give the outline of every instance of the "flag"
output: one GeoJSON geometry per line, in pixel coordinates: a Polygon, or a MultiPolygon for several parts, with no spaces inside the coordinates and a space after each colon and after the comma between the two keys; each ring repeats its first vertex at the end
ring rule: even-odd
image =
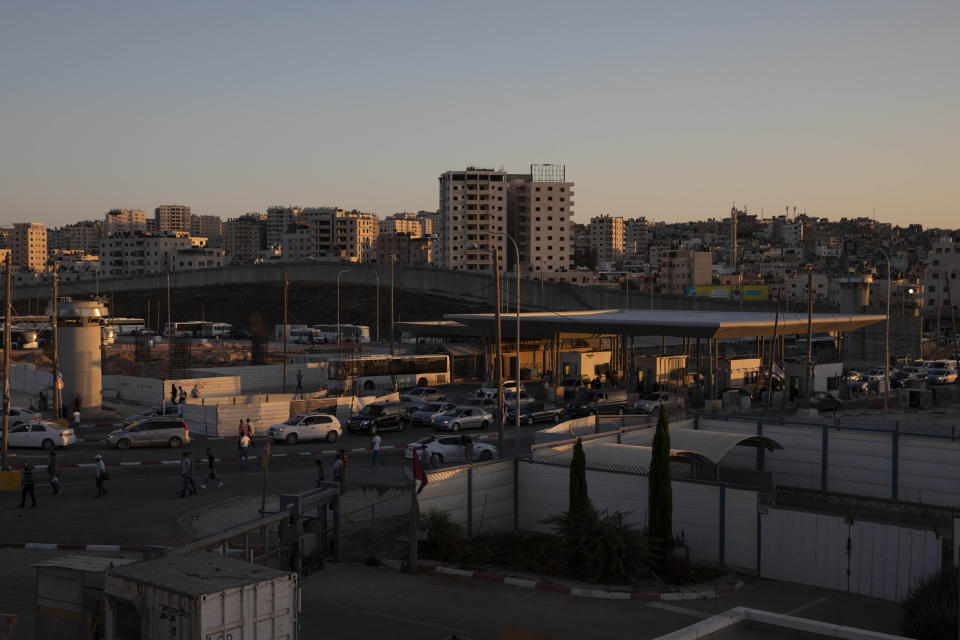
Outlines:
{"type": "Polygon", "coordinates": [[[421,481],[417,491],[418,495],[428,483],[428,478],[420,463],[419,455],[419,451],[415,449],[413,452],[413,477],[415,481],[421,481]]]}
{"type": "Polygon", "coordinates": [[[783,381],[785,377],[785,375],[783,371],[775,361],[773,367],[772,374],[774,378],[778,380],[783,381]]]}

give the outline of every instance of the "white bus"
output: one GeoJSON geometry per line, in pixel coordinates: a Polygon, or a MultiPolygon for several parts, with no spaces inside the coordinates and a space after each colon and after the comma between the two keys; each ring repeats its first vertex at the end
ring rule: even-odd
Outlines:
{"type": "Polygon", "coordinates": [[[195,338],[200,338],[227,337],[232,329],[232,325],[228,323],[197,321],[183,321],[179,322],[168,323],[165,328],[164,335],[169,336],[174,335],[195,338]]]}
{"type": "Polygon", "coordinates": [[[450,383],[450,356],[439,354],[433,355],[406,355],[398,356],[380,355],[349,358],[341,362],[331,361],[331,380],[343,380],[347,388],[353,385],[365,390],[377,390],[388,391],[401,390],[419,386],[435,386],[450,383]]]}
{"type": "MultiPolygon", "coordinates": [[[[346,324],[340,324],[341,342],[348,343],[352,342],[359,343],[370,343],[370,333],[369,326],[346,324]]],[[[319,332],[320,336],[317,342],[322,342],[333,343],[337,342],[337,324],[318,324],[313,326],[313,329],[319,332]]]]}
{"type": "MultiPolygon", "coordinates": [[[[295,328],[290,328],[288,332],[288,339],[290,343],[301,344],[311,344],[321,341],[320,334],[317,330],[307,327],[297,327],[295,328]]],[[[282,338],[282,328],[281,330],[281,340],[282,338]]]]}
{"type": "Polygon", "coordinates": [[[111,317],[104,319],[106,323],[113,327],[116,336],[123,336],[136,335],[143,332],[145,328],[145,321],[141,318],[133,318],[111,317]]]}

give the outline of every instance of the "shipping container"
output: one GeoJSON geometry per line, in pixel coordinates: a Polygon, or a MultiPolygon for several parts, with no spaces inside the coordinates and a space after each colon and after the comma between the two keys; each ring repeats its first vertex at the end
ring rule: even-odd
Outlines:
{"type": "Polygon", "coordinates": [[[196,552],[140,562],[108,570],[104,590],[106,609],[106,639],[111,640],[149,639],[156,640],[291,640],[298,638],[299,618],[299,586],[298,575],[205,552],[196,552]]]}

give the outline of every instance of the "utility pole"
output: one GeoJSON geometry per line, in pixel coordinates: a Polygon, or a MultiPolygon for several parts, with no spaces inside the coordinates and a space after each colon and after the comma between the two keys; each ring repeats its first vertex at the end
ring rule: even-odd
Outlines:
{"type": "Polygon", "coordinates": [[[812,344],[812,325],[813,303],[813,272],[811,267],[808,272],[808,312],[807,335],[807,350],[806,359],[807,363],[806,372],[806,385],[807,407],[811,406],[811,387],[813,375],[812,344]]]}
{"type": "MultiPolygon", "coordinates": [[[[498,454],[503,458],[505,449],[504,430],[504,410],[502,356],[500,281],[498,266],[498,251],[496,243],[493,243],[493,271],[495,283],[495,337],[496,365],[495,370],[497,378],[497,410],[496,414],[498,433],[498,454]]],[[[515,389],[519,394],[519,386],[515,389]]]]}
{"type": "Polygon", "coordinates": [[[12,258],[8,252],[5,261],[5,286],[3,338],[4,342],[3,369],[4,384],[3,389],[2,444],[2,460],[0,460],[0,471],[8,471],[8,445],[9,409],[11,404],[9,379],[10,375],[11,324],[12,320],[11,314],[12,290],[11,282],[12,278],[12,258]]]}
{"type": "Polygon", "coordinates": [[[937,275],[938,279],[937,292],[936,328],[936,348],[939,348],[941,341],[941,317],[942,309],[941,305],[942,295],[942,272],[938,271],[937,275]]]}
{"type": "Polygon", "coordinates": [[[767,412],[769,415],[772,399],[772,386],[775,357],[775,348],[777,337],[778,325],[781,306],[782,292],[782,288],[778,288],[775,321],[772,338],[770,344],[770,356],[767,399],[767,412]]]}
{"type": "Polygon", "coordinates": [[[390,355],[394,356],[394,341],[395,337],[394,328],[394,320],[395,316],[394,312],[395,292],[395,286],[394,275],[396,260],[396,254],[390,254],[391,260],[391,281],[390,304],[390,355]]]}
{"type": "Polygon", "coordinates": [[[147,302],[147,310],[145,318],[145,325],[144,330],[149,331],[150,309],[150,305],[151,303],[149,297],[146,302],[147,302]]]}
{"type": "Polygon", "coordinates": [[[376,336],[375,341],[379,343],[380,315],[380,284],[379,265],[374,273],[376,277],[376,336]]]}
{"type": "Polygon", "coordinates": [[[53,385],[54,417],[57,419],[67,416],[61,416],[61,409],[62,405],[61,390],[59,387],[60,379],[58,352],[58,305],[57,301],[58,293],[58,285],[57,262],[53,261],[53,268],[52,302],[51,307],[51,326],[53,353],[53,385]]]}
{"type": "Polygon", "coordinates": [[[282,392],[285,394],[287,390],[287,363],[288,357],[287,352],[288,338],[287,315],[288,304],[287,299],[288,281],[286,272],[284,270],[283,277],[283,351],[282,374],[282,392]]]}
{"type": "Polygon", "coordinates": [[[172,338],[174,333],[172,326],[171,310],[170,279],[169,269],[166,275],[167,283],[167,330],[168,338],[172,338]]]}
{"type": "MultiPolygon", "coordinates": [[[[947,277],[947,284],[948,306],[950,307],[951,317],[951,327],[953,334],[954,349],[955,349],[954,357],[958,365],[958,370],[960,370],[960,337],[957,333],[956,314],[952,301],[952,297],[950,283],[950,279],[947,277]]],[[[958,390],[960,390],[960,376],[958,376],[957,383],[958,390]]]]}

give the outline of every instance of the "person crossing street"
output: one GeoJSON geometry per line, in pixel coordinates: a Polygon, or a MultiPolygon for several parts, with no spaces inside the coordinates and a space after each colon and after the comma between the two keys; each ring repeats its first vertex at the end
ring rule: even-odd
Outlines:
{"type": "Polygon", "coordinates": [[[104,484],[105,480],[108,479],[106,468],[101,455],[95,455],[96,465],[95,483],[97,488],[97,495],[94,497],[100,497],[106,494],[107,490],[104,484]]]}
{"type": "Polygon", "coordinates": [[[181,498],[186,497],[188,490],[191,495],[197,495],[197,490],[193,478],[193,471],[194,467],[192,458],[189,452],[182,452],[181,465],[181,473],[182,485],[179,494],[181,498]]]}
{"type": "MultiPolygon", "coordinates": [[[[211,449],[206,449],[208,465],[208,471],[207,480],[216,480],[218,488],[224,486],[224,484],[218,477],[214,468],[215,462],[215,457],[211,449]]],[[[201,489],[206,489],[206,482],[200,484],[201,489]]]]}
{"type": "Polygon", "coordinates": [[[34,493],[35,484],[34,469],[30,462],[24,461],[23,466],[22,477],[21,500],[17,508],[25,508],[26,498],[29,495],[31,499],[31,508],[36,508],[37,502],[34,493]]]}
{"type": "Polygon", "coordinates": [[[372,440],[372,452],[371,467],[375,467],[378,462],[379,462],[381,466],[385,466],[385,462],[380,458],[382,438],[376,430],[374,433],[372,440]]]}
{"type": "Polygon", "coordinates": [[[53,495],[59,494],[61,488],[60,485],[60,464],[56,453],[51,451],[49,455],[49,462],[47,468],[47,472],[50,477],[50,483],[53,495]]]}

